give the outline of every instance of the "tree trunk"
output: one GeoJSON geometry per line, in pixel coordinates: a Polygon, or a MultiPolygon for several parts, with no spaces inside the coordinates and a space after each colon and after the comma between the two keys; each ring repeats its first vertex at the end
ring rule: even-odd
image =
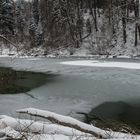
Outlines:
{"type": "Polygon", "coordinates": [[[138,26],[136,22],[135,27],[135,47],[136,47],[138,42],[137,37],[137,27],[138,29],[137,25],[138,26]]]}
{"type": "Polygon", "coordinates": [[[138,29],[139,29],[138,25],[139,11],[139,0],[136,0],[135,7],[135,16],[136,20],[135,29],[135,46],[137,46],[138,42],[138,29]]]}
{"type": "Polygon", "coordinates": [[[96,0],[94,0],[94,20],[96,32],[98,31],[97,24],[97,10],[96,12],[97,8],[97,4],[96,0]]]}
{"type": "Polygon", "coordinates": [[[123,16],[122,20],[123,28],[123,35],[124,45],[126,42],[126,20],[123,16]]]}

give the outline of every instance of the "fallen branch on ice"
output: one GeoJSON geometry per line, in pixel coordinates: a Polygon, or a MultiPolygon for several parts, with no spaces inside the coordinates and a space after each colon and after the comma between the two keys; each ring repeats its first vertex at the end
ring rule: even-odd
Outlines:
{"type": "Polygon", "coordinates": [[[28,108],[26,109],[18,110],[17,112],[22,114],[22,113],[34,116],[43,118],[48,120],[52,122],[53,123],[54,123],[64,126],[76,129],[82,132],[91,134],[92,135],[97,138],[122,138],[127,137],[125,138],[129,137],[130,138],[134,136],[123,133],[107,131],[101,129],[88,124],[87,124],[75,119],[68,116],[66,116],[60,115],[52,112],[36,109],[32,108],[28,108]]]}
{"type": "Polygon", "coordinates": [[[72,135],[76,136],[80,136],[85,135],[90,136],[86,134],[73,128],[71,128],[59,125],[47,123],[48,122],[39,122],[31,120],[20,119],[16,119],[8,116],[1,116],[2,119],[0,120],[1,128],[3,127],[4,128],[8,126],[12,128],[17,131],[22,132],[26,132],[42,134],[62,134],[68,136],[72,136],[72,135]]]}
{"type": "Polygon", "coordinates": [[[75,119],[67,116],[63,116],[52,112],[30,108],[29,108],[16,111],[22,114],[24,113],[33,116],[44,118],[50,120],[48,121],[38,121],[22,119],[15,119],[15,118],[3,115],[0,116],[0,140],[7,140],[10,136],[10,140],[61,140],[100,140],[104,138],[104,139],[109,140],[140,140],[140,136],[136,136],[134,135],[116,132],[102,130],[102,129],[86,124],[75,119]],[[95,132],[93,133],[90,132],[95,132]]]}
{"type": "Polygon", "coordinates": [[[16,111],[19,113],[23,113],[28,114],[30,115],[44,118],[52,122],[53,123],[59,124],[60,125],[70,127],[78,130],[82,132],[88,133],[96,137],[101,138],[106,138],[106,135],[105,131],[102,130],[91,125],[86,124],[75,119],[67,116],[58,115],[58,114],[52,112],[46,111],[41,110],[32,108],[27,108],[29,109],[24,109],[16,111]]]}

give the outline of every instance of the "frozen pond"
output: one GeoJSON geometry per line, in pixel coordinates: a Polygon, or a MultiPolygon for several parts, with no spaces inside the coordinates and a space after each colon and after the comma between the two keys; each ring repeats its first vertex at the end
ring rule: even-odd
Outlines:
{"type": "MultiPolygon", "coordinates": [[[[32,98],[24,94],[8,95],[0,95],[0,114],[4,114],[13,115],[16,109],[19,109],[27,107],[34,107],[48,110],[63,114],[74,116],[76,115],[76,112],[89,112],[92,108],[97,106],[105,102],[113,102],[124,101],[132,105],[139,106],[140,98],[140,70],[131,69],[115,68],[93,67],[78,66],[64,65],[60,64],[61,62],[66,61],[72,61],[75,59],[66,59],[32,58],[0,58],[0,66],[9,67],[19,70],[24,70],[42,72],[55,74],[55,76],[50,76],[46,83],[40,87],[34,89],[27,93],[34,96],[36,98],[32,98]]],[[[124,60],[118,59],[120,60],[106,60],[109,61],[130,61],[128,60],[124,60]]],[[[131,60],[131,62],[139,62],[139,60],[131,60]]]]}

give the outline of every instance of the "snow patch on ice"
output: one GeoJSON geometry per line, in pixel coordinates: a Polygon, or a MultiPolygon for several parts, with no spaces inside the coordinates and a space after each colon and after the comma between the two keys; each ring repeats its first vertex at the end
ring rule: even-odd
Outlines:
{"type": "Polygon", "coordinates": [[[61,64],[67,65],[82,66],[98,67],[104,67],[111,68],[115,67],[118,68],[133,69],[140,69],[140,63],[136,63],[124,62],[112,62],[102,61],[87,60],[83,61],[73,61],[61,62],[61,64]]]}

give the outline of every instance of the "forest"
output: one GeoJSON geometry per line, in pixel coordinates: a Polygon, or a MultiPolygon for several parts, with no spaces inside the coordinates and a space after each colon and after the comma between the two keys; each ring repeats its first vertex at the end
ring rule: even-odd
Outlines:
{"type": "Polygon", "coordinates": [[[9,40],[8,44],[12,42],[18,51],[23,50],[26,52],[34,48],[40,48],[44,49],[46,54],[50,53],[55,50],[67,49],[70,53],[71,56],[74,53],[75,49],[82,47],[88,49],[91,54],[108,55],[112,54],[117,51],[121,53],[128,51],[129,54],[134,54],[139,51],[140,26],[139,21],[139,0],[86,0],[88,1],[80,0],[30,0],[32,1],[20,0],[16,1],[10,0],[0,0],[0,29],[1,41],[5,44],[9,40]]]}

